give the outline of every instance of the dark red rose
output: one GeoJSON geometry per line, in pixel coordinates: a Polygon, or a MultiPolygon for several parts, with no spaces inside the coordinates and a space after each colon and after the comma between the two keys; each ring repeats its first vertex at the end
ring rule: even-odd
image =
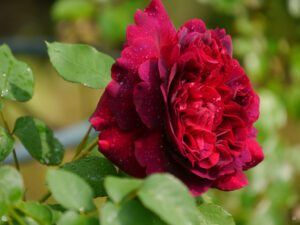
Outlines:
{"type": "Polygon", "coordinates": [[[247,179],[243,172],[259,163],[264,157],[261,148],[255,139],[256,131],[253,126],[259,115],[259,98],[253,90],[250,82],[244,71],[236,60],[232,58],[232,46],[230,36],[225,34],[225,29],[207,30],[204,23],[197,19],[189,21],[176,32],[160,0],[153,0],[144,12],[139,10],[135,14],[135,25],[128,26],[127,33],[127,42],[124,46],[121,56],[112,67],[112,81],[107,87],[90,121],[97,131],[101,131],[99,137],[99,150],[111,161],[130,175],[141,178],[149,174],[157,172],[169,172],[181,179],[190,189],[195,196],[205,192],[211,187],[227,191],[238,189],[247,185],[247,179]]]}

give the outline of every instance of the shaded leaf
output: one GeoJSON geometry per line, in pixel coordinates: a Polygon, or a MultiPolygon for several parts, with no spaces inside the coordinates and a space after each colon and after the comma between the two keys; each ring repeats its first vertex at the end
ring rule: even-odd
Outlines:
{"type": "Polygon", "coordinates": [[[6,129],[0,126],[0,162],[4,160],[11,152],[14,146],[14,142],[15,142],[13,137],[11,137],[6,129]]]}
{"type": "Polygon", "coordinates": [[[37,119],[30,117],[22,117],[17,119],[14,130],[14,134],[19,138],[25,147],[33,157],[41,163],[48,165],[57,165],[61,163],[64,153],[63,147],[61,143],[54,137],[51,129],[45,124],[41,121],[37,119]]]}
{"type": "Polygon", "coordinates": [[[113,202],[108,201],[104,206],[102,209],[101,214],[100,220],[102,225],[128,225],[142,225],[140,224],[147,225],[161,225],[165,224],[155,215],[150,211],[145,208],[137,199],[132,199],[122,203],[122,204],[117,206],[112,203],[113,202]]]}
{"type": "Polygon", "coordinates": [[[93,188],[94,192],[94,197],[105,196],[106,196],[106,192],[104,188],[104,178],[108,175],[116,175],[117,173],[115,168],[107,159],[98,157],[96,156],[91,156],[69,163],[65,164],[62,168],[72,172],[75,173],[81,177],[93,188]]]}

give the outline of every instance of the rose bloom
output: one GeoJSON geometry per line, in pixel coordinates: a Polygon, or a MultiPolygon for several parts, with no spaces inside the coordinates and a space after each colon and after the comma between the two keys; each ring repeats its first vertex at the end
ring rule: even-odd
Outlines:
{"type": "Polygon", "coordinates": [[[125,172],[135,177],[142,178],[150,174],[158,172],[167,172],[173,174],[184,182],[195,196],[203,193],[211,187],[227,191],[238,189],[247,185],[247,179],[243,171],[256,165],[263,160],[263,152],[256,140],[256,131],[253,126],[259,115],[259,98],[253,90],[250,81],[236,59],[232,59],[232,44],[230,36],[225,34],[225,29],[207,30],[203,21],[196,19],[190,21],[183,25],[177,33],[160,0],[153,0],[144,12],[139,9],[135,15],[135,25],[128,26],[126,35],[127,41],[120,57],[112,67],[112,80],[106,88],[95,111],[90,120],[94,128],[99,132],[99,150],[111,161],[125,172]]]}

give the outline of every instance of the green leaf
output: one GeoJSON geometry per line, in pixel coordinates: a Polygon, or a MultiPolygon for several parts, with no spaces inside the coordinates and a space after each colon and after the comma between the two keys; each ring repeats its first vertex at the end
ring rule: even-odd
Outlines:
{"type": "Polygon", "coordinates": [[[66,211],[61,205],[57,204],[50,204],[46,206],[50,207],[49,208],[51,212],[52,216],[52,220],[51,224],[56,224],[59,220],[65,211],[66,211]]]}
{"type": "Polygon", "coordinates": [[[17,119],[14,130],[14,134],[19,138],[25,147],[33,157],[41,163],[48,165],[59,165],[63,158],[64,152],[62,144],[53,136],[53,133],[48,126],[41,121],[37,119],[30,117],[22,117],[17,119]]]}
{"type": "Polygon", "coordinates": [[[49,57],[52,64],[55,68],[60,76],[62,76],[66,81],[81,83],[86,86],[94,88],[105,88],[111,79],[111,67],[114,62],[114,59],[107,55],[97,51],[96,49],[90,46],[81,44],[69,44],[54,42],[52,43],[47,43],[49,57]]]}
{"type": "Polygon", "coordinates": [[[30,217],[34,219],[37,223],[42,224],[52,224],[52,214],[50,210],[47,206],[40,204],[36,202],[23,202],[20,204],[20,208],[27,214],[25,215],[30,215],[30,217]]]}
{"type": "Polygon", "coordinates": [[[1,168],[0,169],[0,215],[4,215],[6,212],[7,208],[9,204],[14,204],[20,201],[23,195],[23,181],[21,176],[18,171],[13,168],[9,167],[3,167],[1,168]]]}
{"type": "MultiPolygon", "coordinates": [[[[24,223],[22,224],[29,225],[43,225],[38,223],[34,220],[34,219],[30,217],[24,216],[19,215],[20,220],[24,223]]],[[[13,218],[12,220],[13,224],[14,225],[21,225],[21,223],[20,223],[13,218]]]]}
{"type": "Polygon", "coordinates": [[[71,172],[64,170],[60,169],[58,170],[49,170],[47,173],[47,182],[50,189],[54,197],[60,204],[66,208],[71,209],[87,212],[92,211],[96,209],[93,200],[93,192],[90,186],[81,178],[77,175],[71,172]]]}
{"type": "Polygon", "coordinates": [[[235,223],[231,215],[221,207],[217,205],[210,203],[204,203],[199,206],[198,207],[200,211],[202,220],[205,221],[205,224],[210,225],[234,225],[235,223]]]}
{"type": "Polygon", "coordinates": [[[0,189],[0,218],[5,215],[6,215],[6,214],[8,210],[8,203],[4,200],[6,197],[5,193],[0,189]]]}
{"type": "Polygon", "coordinates": [[[101,211],[101,218],[100,216],[101,225],[121,225],[125,224],[136,225],[161,225],[165,224],[155,215],[150,211],[145,208],[137,199],[132,199],[122,203],[122,204],[117,206],[112,203],[113,202],[108,201],[103,207],[101,211]]]}
{"type": "Polygon", "coordinates": [[[94,10],[94,6],[92,1],[82,0],[60,0],[54,2],[51,13],[53,19],[57,21],[60,20],[66,20],[70,19],[73,20],[79,18],[85,18],[89,17],[93,14],[94,10]]]}
{"type": "Polygon", "coordinates": [[[110,197],[114,202],[118,203],[126,196],[134,191],[136,191],[141,185],[143,183],[142,180],[126,178],[111,177],[107,177],[105,180],[104,184],[107,192],[110,197]]]}
{"type": "Polygon", "coordinates": [[[171,225],[194,224],[200,224],[200,219],[198,209],[197,210],[195,199],[191,196],[187,187],[174,177],[170,175],[166,174],[156,174],[149,177],[145,180],[138,193],[138,196],[142,202],[145,207],[151,210],[158,215],[159,215],[162,220],[171,225]]]}
{"type": "Polygon", "coordinates": [[[5,99],[8,99],[22,102],[27,101],[32,98],[33,92],[34,80],[32,71],[30,67],[25,63],[16,59],[13,55],[9,47],[5,44],[0,46],[0,96],[5,99]]]}
{"type": "Polygon", "coordinates": [[[0,100],[0,112],[2,110],[3,106],[3,102],[4,101],[0,100]]]}
{"type": "Polygon", "coordinates": [[[97,217],[92,216],[88,217],[84,217],[73,211],[68,211],[63,215],[57,224],[58,225],[99,225],[99,222],[97,217]]]}
{"type": "Polygon", "coordinates": [[[72,172],[78,175],[82,178],[93,188],[94,192],[94,197],[105,196],[106,196],[106,190],[105,192],[103,181],[104,183],[104,178],[108,175],[116,175],[117,173],[115,168],[107,159],[98,157],[96,156],[91,156],[89,157],[83,158],[77,161],[65,164],[62,168],[72,172]]]}
{"type": "Polygon", "coordinates": [[[10,153],[12,150],[14,146],[14,142],[15,142],[13,137],[11,137],[6,129],[0,126],[0,162],[4,160],[10,153]]]}

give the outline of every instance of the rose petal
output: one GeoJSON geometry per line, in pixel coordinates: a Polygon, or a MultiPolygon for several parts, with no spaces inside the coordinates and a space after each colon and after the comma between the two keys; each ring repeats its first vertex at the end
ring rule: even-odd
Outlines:
{"type": "Polygon", "coordinates": [[[136,110],[143,123],[150,129],[154,129],[162,126],[164,124],[162,124],[164,105],[162,95],[159,89],[157,88],[160,86],[153,86],[149,83],[144,82],[140,82],[135,88],[133,96],[134,100],[134,103],[136,107],[136,110]]]}
{"type": "Polygon", "coordinates": [[[255,166],[259,163],[264,159],[264,155],[261,147],[258,143],[254,138],[248,138],[247,142],[247,146],[249,151],[251,155],[251,161],[247,163],[243,166],[243,169],[246,170],[251,168],[255,166]]]}
{"type": "Polygon", "coordinates": [[[134,151],[134,142],[140,134],[141,130],[139,129],[129,132],[122,132],[117,126],[113,126],[101,132],[99,136],[99,151],[102,153],[112,162],[127,173],[133,176],[141,178],[145,176],[145,169],[139,165],[135,158],[134,151]]]}
{"type": "Polygon", "coordinates": [[[89,122],[90,121],[96,131],[99,131],[104,129],[108,126],[114,122],[114,120],[111,112],[108,105],[108,95],[106,90],[101,97],[101,98],[97,106],[96,110],[90,118],[89,122]]]}
{"type": "Polygon", "coordinates": [[[119,126],[122,130],[131,130],[136,128],[140,126],[141,122],[137,114],[133,100],[134,83],[127,82],[123,82],[119,83],[115,81],[111,81],[109,85],[107,86],[106,90],[109,96],[108,97],[108,101],[110,110],[112,113],[119,126]]]}
{"type": "Polygon", "coordinates": [[[212,185],[212,187],[217,188],[224,191],[230,191],[234,190],[239,189],[249,184],[245,175],[242,171],[241,169],[237,168],[234,173],[228,175],[222,176],[215,181],[212,185]]]}
{"type": "Polygon", "coordinates": [[[170,164],[169,160],[165,153],[164,153],[166,150],[163,144],[162,136],[161,132],[157,131],[150,134],[146,136],[140,138],[135,141],[135,154],[136,158],[140,165],[146,168],[146,175],[158,172],[162,172],[166,171],[166,168],[168,164],[170,164]]]}

